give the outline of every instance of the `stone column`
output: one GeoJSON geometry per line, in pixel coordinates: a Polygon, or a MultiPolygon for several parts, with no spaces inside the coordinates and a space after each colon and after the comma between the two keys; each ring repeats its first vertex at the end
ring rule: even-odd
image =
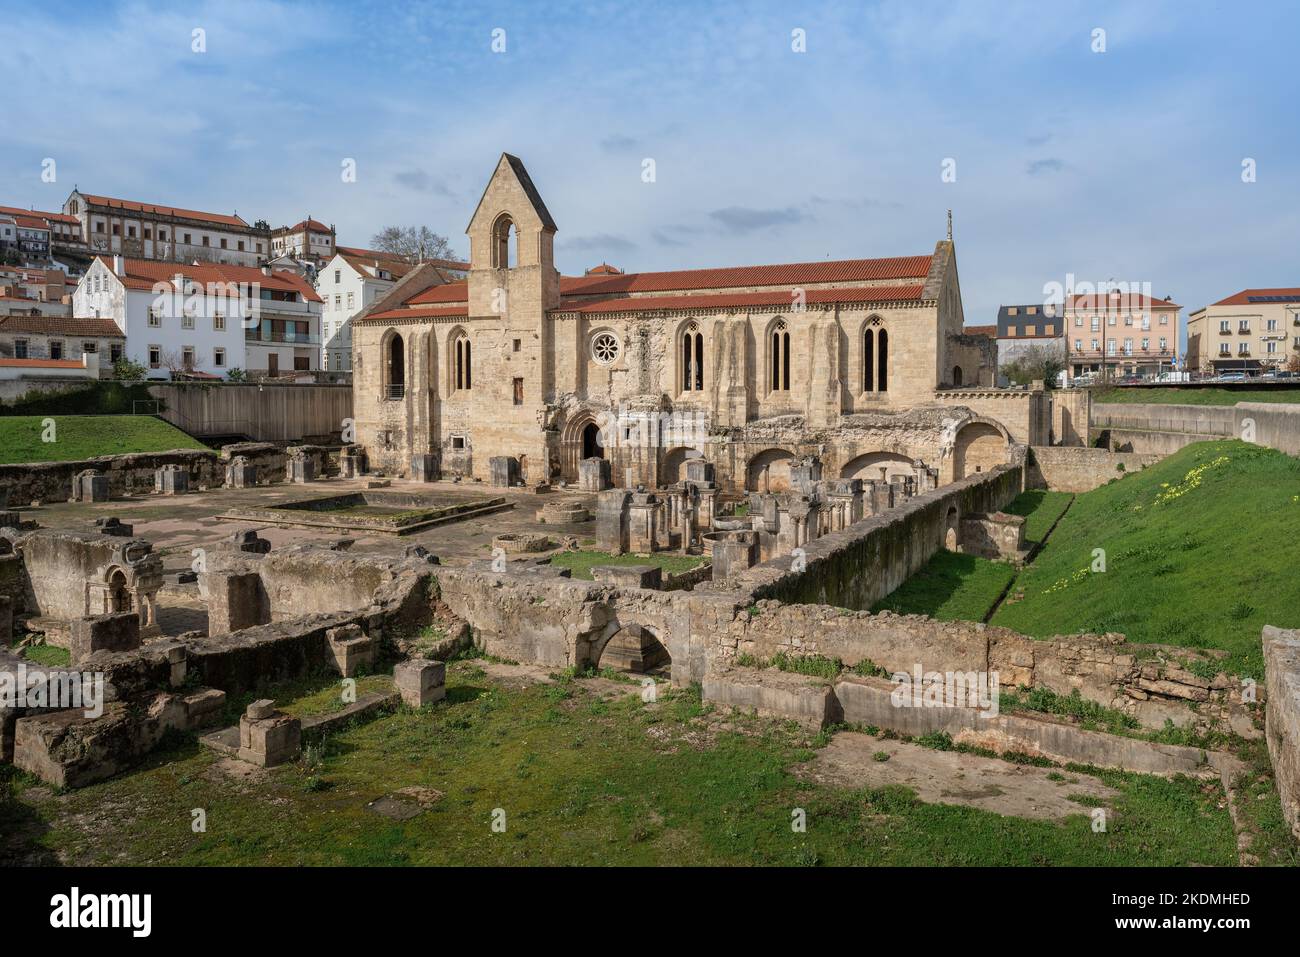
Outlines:
{"type": "Polygon", "coordinates": [[[639,490],[633,494],[629,511],[628,530],[628,551],[640,554],[648,554],[655,551],[660,531],[658,524],[660,513],[660,503],[654,493],[639,490]]]}

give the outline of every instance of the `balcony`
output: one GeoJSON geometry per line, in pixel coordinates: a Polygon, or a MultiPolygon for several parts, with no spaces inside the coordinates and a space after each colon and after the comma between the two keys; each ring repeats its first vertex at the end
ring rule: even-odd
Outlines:
{"type": "Polygon", "coordinates": [[[246,343],[253,344],[305,346],[319,345],[321,341],[320,335],[298,333],[286,330],[266,330],[259,328],[245,329],[245,337],[246,343]]]}

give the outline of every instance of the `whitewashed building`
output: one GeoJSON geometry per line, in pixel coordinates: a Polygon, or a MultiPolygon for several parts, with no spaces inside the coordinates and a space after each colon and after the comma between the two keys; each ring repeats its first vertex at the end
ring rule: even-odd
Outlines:
{"type": "Polygon", "coordinates": [[[112,318],[126,337],[125,356],[145,366],[151,378],[167,378],[174,374],[224,377],[235,367],[255,377],[291,378],[310,374],[320,369],[320,298],[308,283],[294,273],[257,268],[206,264],[185,265],[98,256],[73,294],[73,312],[78,318],[112,318]]]}

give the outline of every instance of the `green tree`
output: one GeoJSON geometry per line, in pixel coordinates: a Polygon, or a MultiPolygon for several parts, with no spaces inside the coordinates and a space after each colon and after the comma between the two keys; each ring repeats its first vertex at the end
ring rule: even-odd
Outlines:
{"type": "Polygon", "coordinates": [[[1042,380],[1047,388],[1055,388],[1059,374],[1066,369],[1064,358],[1058,350],[1035,345],[1027,348],[1018,358],[1002,366],[1000,370],[1013,384],[1027,385],[1036,380],[1042,380]]]}
{"type": "Polygon", "coordinates": [[[143,365],[126,357],[121,357],[113,363],[113,370],[114,378],[120,381],[141,381],[147,377],[147,370],[143,365]]]}

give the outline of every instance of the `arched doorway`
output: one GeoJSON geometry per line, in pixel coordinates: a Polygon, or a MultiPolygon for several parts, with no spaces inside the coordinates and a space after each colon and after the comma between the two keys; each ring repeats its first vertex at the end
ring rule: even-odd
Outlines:
{"type": "Polygon", "coordinates": [[[952,383],[955,388],[963,385],[963,373],[960,366],[955,366],[952,371],[952,383]]]}
{"type": "Polygon", "coordinates": [[[950,507],[946,515],[944,533],[943,548],[954,553],[959,551],[958,513],[956,507],[950,507]]]}
{"type": "Polygon", "coordinates": [[[594,458],[605,458],[603,446],[600,439],[600,428],[594,421],[587,424],[582,431],[582,459],[594,458]]]}
{"type": "Polygon", "coordinates": [[[971,422],[964,426],[956,436],[953,454],[953,480],[955,481],[979,472],[985,472],[1007,461],[1008,438],[995,426],[986,422],[971,422]]]}
{"type": "Polygon", "coordinates": [[[124,572],[118,569],[111,574],[108,581],[108,599],[111,613],[128,612],[132,610],[133,603],[124,572]]]}

